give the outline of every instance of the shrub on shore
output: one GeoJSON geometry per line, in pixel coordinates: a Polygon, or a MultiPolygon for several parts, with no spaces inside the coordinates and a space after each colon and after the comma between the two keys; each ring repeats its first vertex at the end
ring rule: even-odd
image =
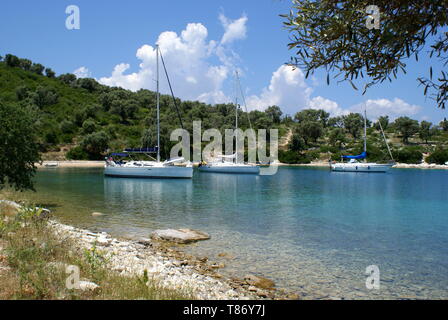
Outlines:
{"type": "Polygon", "coordinates": [[[437,149],[425,160],[429,163],[441,164],[445,164],[448,160],[448,149],[444,149],[440,148],[438,149],[437,149]]]}
{"type": "Polygon", "coordinates": [[[42,215],[42,209],[35,209],[23,208],[12,213],[0,205],[0,265],[5,264],[7,268],[0,269],[0,299],[144,299],[192,299],[189,293],[163,288],[145,273],[139,276],[124,276],[108,269],[107,258],[95,245],[89,250],[81,250],[70,240],[57,237],[42,215]],[[68,289],[66,283],[68,276],[66,266],[79,266],[81,280],[88,279],[99,286],[91,290],[68,289]]]}

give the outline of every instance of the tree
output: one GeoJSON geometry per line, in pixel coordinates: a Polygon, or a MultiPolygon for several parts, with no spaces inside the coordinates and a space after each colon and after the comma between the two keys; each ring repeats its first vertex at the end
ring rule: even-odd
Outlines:
{"type": "Polygon", "coordinates": [[[384,132],[388,127],[389,125],[389,118],[386,114],[386,116],[380,116],[374,126],[375,126],[375,129],[380,130],[381,130],[381,126],[384,132]],[[381,123],[381,125],[380,127],[379,123],[381,123]]]}
{"type": "Polygon", "coordinates": [[[434,152],[430,154],[426,160],[428,161],[426,162],[432,163],[441,164],[441,165],[446,163],[447,161],[448,163],[448,149],[444,149],[439,147],[434,152]]]}
{"type": "Polygon", "coordinates": [[[77,82],[78,86],[87,90],[90,92],[91,92],[95,91],[98,87],[99,85],[96,81],[95,79],[89,78],[80,78],[82,79],[78,79],[77,82]]]}
{"type": "Polygon", "coordinates": [[[42,64],[37,63],[33,63],[30,69],[30,71],[39,75],[43,75],[43,72],[45,68],[42,64]]]}
{"type": "Polygon", "coordinates": [[[301,136],[296,133],[294,133],[292,137],[291,141],[289,144],[289,150],[297,152],[300,152],[306,149],[306,144],[304,140],[301,136]]]}
{"type": "Polygon", "coordinates": [[[304,141],[306,145],[308,145],[310,140],[317,142],[317,139],[322,136],[323,132],[323,127],[321,123],[316,121],[304,120],[299,123],[297,127],[297,131],[304,141]]]}
{"type": "MultiPolygon", "coordinates": [[[[418,53],[428,45],[429,56],[448,62],[448,34],[445,29],[448,24],[446,10],[447,4],[446,0],[417,1],[385,0],[370,1],[348,0],[293,0],[292,10],[284,18],[284,24],[291,34],[292,42],[287,46],[297,52],[290,63],[303,69],[307,76],[321,68],[338,73],[335,78],[342,77],[341,81],[349,81],[356,90],[353,79],[368,77],[370,81],[366,84],[364,91],[371,86],[396,77],[400,71],[406,72],[405,60],[414,55],[418,61],[418,53]],[[378,5],[380,13],[379,30],[365,27],[369,13],[366,12],[366,7],[372,4],[378,5]]],[[[435,99],[440,108],[444,108],[448,97],[448,76],[443,70],[435,83],[432,79],[432,68],[429,69],[429,78],[418,78],[424,86],[424,95],[430,89],[436,92],[435,99]]],[[[327,84],[331,75],[327,73],[327,84]]]]}
{"type": "Polygon", "coordinates": [[[21,107],[11,104],[4,104],[0,102],[0,189],[8,185],[18,190],[33,189],[33,177],[36,171],[35,163],[40,161],[40,157],[38,149],[36,121],[37,116],[34,110],[26,107],[21,107]]]}
{"type": "Polygon", "coordinates": [[[434,132],[431,130],[432,124],[431,122],[423,121],[421,121],[419,131],[419,137],[423,140],[424,140],[427,145],[428,141],[432,136],[434,132]]]}
{"type": "Polygon", "coordinates": [[[294,119],[298,121],[298,122],[307,121],[320,122],[324,128],[327,126],[329,117],[329,113],[323,110],[319,109],[305,109],[295,114],[294,119]]]}
{"type": "Polygon", "coordinates": [[[265,110],[265,113],[272,118],[273,123],[280,123],[282,114],[280,107],[274,105],[269,107],[265,110]]]}
{"type": "Polygon", "coordinates": [[[76,76],[74,74],[66,73],[68,74],[63,74],[58,77],[59,80],[64,83],[68,85],[70,85],[76,81],[76,76]]]}
{"type": "Polygon", "coordinates": [[[82,140],[81,145],[82,149],[88,153],[90,159],[101,159],[102,155],[107,149],[109,145],[109,137],[105,132],[101,131],[99,132],[95,132],[88,135],[82,140]]]}
{"type": "Polygon", "coordinates": [[[448,130],[448,121],[445,117],[444,120],[440,122],[440,126],[444,132],[447,132],[448,130]]]}
{"type": "Polygon", "coordinates": [[[46,68],[45,71],[46,76],[49,78],[55,78],[55,72],[50,68],[46,68]]]}
{"type": "Polygon", "coordinates": [[[417,120],[410,119],[409,117],[400,117],[395,120],[394,125],[397,131],[401,133],[403,143],[408,143],[410,137],[412,136],[419,131],[419,125],[417,120]]]}
{"type": "Polygon", "coordinates": [[[26,71],[29,71],[30,70],[32,65],[32,61],[31,61],[27,59],[19,59],[20,63],[19,62],[20,68],[21,68],[26,71]]]}
{"type": "Polygon", "coordinates": [[[53,89],[47,87],[39,86],[36,90],[32,95],[33,102],[38,106],[41,108],[48,105],[52,105],[57,103],[58,101],[59,96],[57,92],[53,89]]]}
{"type": "Polygon", "coordinates": [[[89,118],[83,122],[82,128],[82,132],[85,134],[89,134],[93,133],[96,129],[96,126],[95,121],[89,118]]]}
{"type": "Polygon", "coordinates": [[[344,128],[344,121],[343,116],[336,116],[338,117],[333,117],[328,120],[328,126],[332,127],[343,128],[344,128]]]}
{"type": "Polygon", "coordinates": [[[351,113],[346,116],[343,117],[343,120],[344,126],[348,133],[352,135],[354,139],[358,139],[360,131],[364,126],[364,118],[358,113],[351,113]]]}
{"type": "Polygon", "coordinates": [[[335,127],[337,128],[332,128],[329,133],[329,141],[332,146],[337,147],[341,150],[342,146],[346,141],[346,136],[344,130],[341,128],[335,127]]]}
{"type": "Polygon", "coordinates": [[[5,58],[5,62],[7,66],[12,67],[19,67],[20,65],[20,60],[17,56],[9,54],[6,54],[5,58]]]}

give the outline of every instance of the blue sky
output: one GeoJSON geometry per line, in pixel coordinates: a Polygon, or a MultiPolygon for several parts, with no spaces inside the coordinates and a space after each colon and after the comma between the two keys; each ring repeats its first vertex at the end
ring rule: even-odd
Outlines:
{"type": "MultiPolygon", "coordinates": [[[[387,113],[393,118],[403,114],[419,120],[426,119],[436,123],[448,116],[447,111],[438,109],[433,101],[424,97],[416,79],[420,75],[427,75],[430,62],[423,54],[417,64],[413,58],[408,61],[407,75],[403,75],[397,80],[373,88],[363,96],[347,83],[326,85],[325,73],[319,72],[305,81],[301,70],[293,71],[283,65],[293,53],[287,49],[288,33],[283,27],[280,14],[289,12],[290,0],[268,0],[220,1],[203,0],[185,1],[173,0],[168,2],[139,0],[114,2],[102,0],[40,1],[18,1],[3,3],[0,12],[0,54],[10,53],[36,61],[52,68],[58,73],[75,72],[80,76],[91,76],[106,84],[122,86],[134,90],[142,87],[154,90],[154,74],[155,64],[154,45],[158,41],[165,56],[168,69],[173,83],[175,94],[185,99],[198,99],[208,103],[227,102],[234,99],[232,73],[237,68],[241,74],[241,82],[250,109],[262,109],[271,104],[277,104],[289,115],[308,107],[323,108],[335,115],[351,111],[360,111],[365,103],[371,118],[387,113]],[[68,5],[77,5],[80,10],[81,30],[68,30],[65,26],[67,15],[64,11],[68,5]]],[[[440,69],[441,65],[433,61],[434,70],[440,69]]],[[[167,92],[167,86],[162,84],[162,91],[167,92]]]]}

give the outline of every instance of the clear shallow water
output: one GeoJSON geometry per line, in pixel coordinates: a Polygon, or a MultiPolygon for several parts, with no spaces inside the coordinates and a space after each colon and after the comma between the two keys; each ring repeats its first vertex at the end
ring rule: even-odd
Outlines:
{"type": "Polygon", "coordinates": [[[194,172],[194,180],[156,180],[104,178],[101,169],[61,169],[40,170],[37,176],[37,193],[32,195],[35,200],[53,209],[62,221],[83,227],[107,231],[119,236],[147,237],[153,229],[188,227],[211,233],[212,239],[186,248],[190,252],[207,256],[213,261],[224,261],[226,266],[221,273],[242,276],[250,271],[274,279],[278,286],[299,292],[305,298],[333,297],[344,298],[448,298],[448,171],[434,170],[393,169],[389,174],[330,173],[327,169],[303,168],[283,168],[274,176],[229,175],[194,172]],[[381,286],[379,290],[367,290],[365,286],[366,277],[365,270],[368,265],[376,265],[380,268],[381,286]],[[230,261],[217,257],[220,252],[231,253],[236,258],[230,261]],[[93,210],[105,213],[103,217],[91,217],[93,210]]]}

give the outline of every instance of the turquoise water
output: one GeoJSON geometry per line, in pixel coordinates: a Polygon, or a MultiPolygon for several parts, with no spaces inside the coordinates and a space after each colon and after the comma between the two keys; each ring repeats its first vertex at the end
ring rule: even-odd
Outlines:
{"type": "Polygon", "coordinates": [[[194,180],[158,180],[103,178],[102,169],[48,169],[39,171],[37,178],[37,193],[33,197],[53,209],[62,221],[84,227],[107,231],[118,236],[147,237],[153,229],[188,227],[211,233],[213,239],[185,248],[189,252],[208,256],[211,261],[225,262],[226,267],[219,272],[229,275],[242,275],[252,272],[271,278],[281,287],[299,292],[305,298],[367,298],[384,299],[404,297],[417,298],[448,298],[448,171],[436,170],[394,169],[387,174],[332,173],[327,169],[282,167],[275,176],[228,175],[194,172],[194,180]],[[366,268],[370,265],[377,265],[380,270],[380,290],[366,289],[366,268]],[[231,254],[236,259],[226,260],[217,256],[223,252],[231,254]],[[104,212],[105,216],[91,217],[93,211],[104,212]]]}

